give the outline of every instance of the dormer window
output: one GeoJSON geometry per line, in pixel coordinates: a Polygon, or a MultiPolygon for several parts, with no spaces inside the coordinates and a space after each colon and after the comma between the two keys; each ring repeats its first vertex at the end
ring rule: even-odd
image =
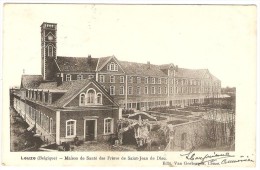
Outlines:
{"type": "Polygon", "coordinates": [[[82,80],[83,79],[83,75],[79,74],[78,76],[77,74],[77,80],[82,80]]]}
{"type": "Polygon", "coordinates": [[[68,74],[66,76],[66,81],[71,81],[71,76],[72,75],[68,74]]]}
{"type": "Polygon", "coordinates": [[[116,63],[112,62],[111,63],[107,65],[107,70],[112,71],[118,71],[118,65],[116,63]]]}

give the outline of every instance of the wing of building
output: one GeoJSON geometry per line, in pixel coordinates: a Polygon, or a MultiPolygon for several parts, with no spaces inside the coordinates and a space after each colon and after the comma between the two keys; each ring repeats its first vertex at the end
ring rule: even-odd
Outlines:
{"type": "Polygon", "coordinates": [[[36,126],[37,132],[44,136],[44,139],[59,144],[63,142],[74,140],[76,136],[83,140],[107,140],[111,134],[116,132],[116,123],[120,116],[122,109],[127,109],[140,110],[144,111],[154,107],[169,106],[185,106],[200,103],[204,103],[206,99],[216,97],[220,95],[221,87],[221,81],[211,74],[208,69],[192,69],[180,68],[176,65],[172,64],[157,65],[149,62],[145,63],[141,63],[125,61],[120,61],[120,57],[108,56],[94,58],[90,55],[86,57],[79,57],[57,56],[56,43],[57,37],[57,24],[44,22],[41,26],[41,75],[23,75],[21,81],[21,93],[14,95],[14,107],[25,119],[30,124],[36,126]]]}

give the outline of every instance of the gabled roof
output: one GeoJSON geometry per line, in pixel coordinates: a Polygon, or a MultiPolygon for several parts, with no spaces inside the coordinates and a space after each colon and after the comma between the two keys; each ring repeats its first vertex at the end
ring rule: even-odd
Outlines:
{"type": "Polygon", "coordinates": [[[163,76],[161,77],[167,76],[160,68],[160,66],[151,64],[147,64],[132,62],[124,61],[120,61],[120,63],[126,74],[132,75],[149,76],[163,76]]]}
{"type": "Polygon", "coordinates": [[[208,69],[192,69],[178,68],[178,71],[176,71],[176,77],[191,78],[202,78],[204,77],[207,72],[208,74],[208,69]]]}
{"type": "Polygon", "coordinates": [[[113,57],[111,56],[107,56],[109,57],[100,57],[97,65],[96,70],[98,70],[102,69],[107,62],[113,57]]]}
{"type": "Polygon", "coordinates": [[[66,93],[59,99],[55,102],[52,104],[58,107],[63,107],[66,103],[70,101],[74,95],[81,91],[81,89],[85,87],[89,82],[90,84],[90,80],[86,79],[82,80],[71,81],[69,85],[68,83],[67,89],[68,88],[66,93]]]}
{"type": "Polygon", "coordinates": [[[54,101],[53,105],[59,108],[61,108],[68,104],[72,99],[86,87],[91,83],[95,84],[102,92],[105,96],[109,98],[115,105],[117,105],[114,101],[113,99],[104,88],[100,85],[93,79],[85,79],[81,80],[77,80],[68,82],[62,82],[64,83],[56,88],[62,90],[67,90],[63,96],[55,102],[54,101]]]}
{"type": "Polygon", "coordinates": [[[57,65],[61,72],[94,72],[96,69],[98,61],[98,58],[79,57],[66,57],[58,56],[56,60],[57,65]]]}
{"type": "Polygon", "coordinates": [[[37,88],[43,80],[43,79],[42,75],[22,75],[21,82],[21,88],[37,88]]]}

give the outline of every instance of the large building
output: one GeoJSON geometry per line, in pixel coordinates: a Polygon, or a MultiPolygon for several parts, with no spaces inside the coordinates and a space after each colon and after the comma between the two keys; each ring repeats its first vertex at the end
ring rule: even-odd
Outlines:
{"type": "Polygon", "coordinates": [[[178,66],[173,64],[157,65],[147,62],[146,64],[119,60],[114,56],[94,58],[90,55],[87,57],[72,57],[56,56],[56,40],[57,24],[44,23],[41,25],[42,41],[42,75],[44,81],[54,81],[60,84],[64,82],[92,78],[96,80],[101,86],[103,86],[120,106],[122,108],[143,109],[145,110],[152,107],[159,106],[187,105],[195,103],[203,103],[205,98],[216,97],[221,91],[221,82],[206,69],[192,69],[178,68],[178,66]]]}
{"type": "Polygon", "coordinates": [[[190,105],[198,103],[204,103],[205,99],[216,97],[221,93],[221,82],[206,69],[190,69],[180,68],[176,65],[172,64],[158,65],[148,62],[144,64],[135,62],[121,61],[114,56],[94,58],[90,55],[87,57],[73,57],[57,56],[57,24],[44,22],[41,26],[41,69],[42,75],[23,75],[21,82],[21,93],[15,95],[14,102],[14,107],[25,119],[31,125],[35,125],[38,133],[42,134],[46,140],[60,144],[64,142],[72,140],[76,136],[84,140],[105,140],[112,134],[116,132],[117,124],[117,120],[121,117],[122,109],[147,110],[154,107],[169,106],[181,106],[190,105]]]}

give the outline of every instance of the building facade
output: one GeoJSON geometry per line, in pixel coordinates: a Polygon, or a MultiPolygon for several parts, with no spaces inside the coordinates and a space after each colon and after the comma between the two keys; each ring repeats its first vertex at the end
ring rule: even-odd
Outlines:
{"type": "Polygon", "coordinates": [[[219,96],[221,89],[221,81],[211,74],[208,69],[191,69],[179,68],[175,64],[156,65],[149,62],[145,63],[138,63],[118,60],[115,56],[111,56],[96,58],[90,57],[75,57],[57,56],[57,24],[44,22],[41,26],[41,75],[24,75],[22,76],[20,93],[14,94],[14,107],[31,126],[35,126],[38,133],[46,140],[59,144],[72,140],[76,137],[83,140],[107,140],[111,134],[115,133],[117,120],[121,118],[122,109],[147,110],[154,107],[169,106],[184,106],[199,103],[203,103],[205,99],[219,96]]]}
{"type": "Polygon", "coordinates": [[[41,27],[42,31],[42,59],[43,74],[44,80],[63,82],[93,78],[106,89],[109,93],[120,106],[122,108],[128,109],[129,108],[139,110],[146,110],[152,107],[165,106],[183,106],[198,103],[203,103],[206,97],[207,98],[217,97],[221,92],[221,81],[211,74],[208,69],[192,69],[178,68],[178,66],[173,64],[157,65],[147,62],[146,64],[126,61],[120,61],[114,56],[94,58],[89,55],[88,57],[72,57],[56,56],[56,40],[57,24],[43,23],[41,27]]]}

